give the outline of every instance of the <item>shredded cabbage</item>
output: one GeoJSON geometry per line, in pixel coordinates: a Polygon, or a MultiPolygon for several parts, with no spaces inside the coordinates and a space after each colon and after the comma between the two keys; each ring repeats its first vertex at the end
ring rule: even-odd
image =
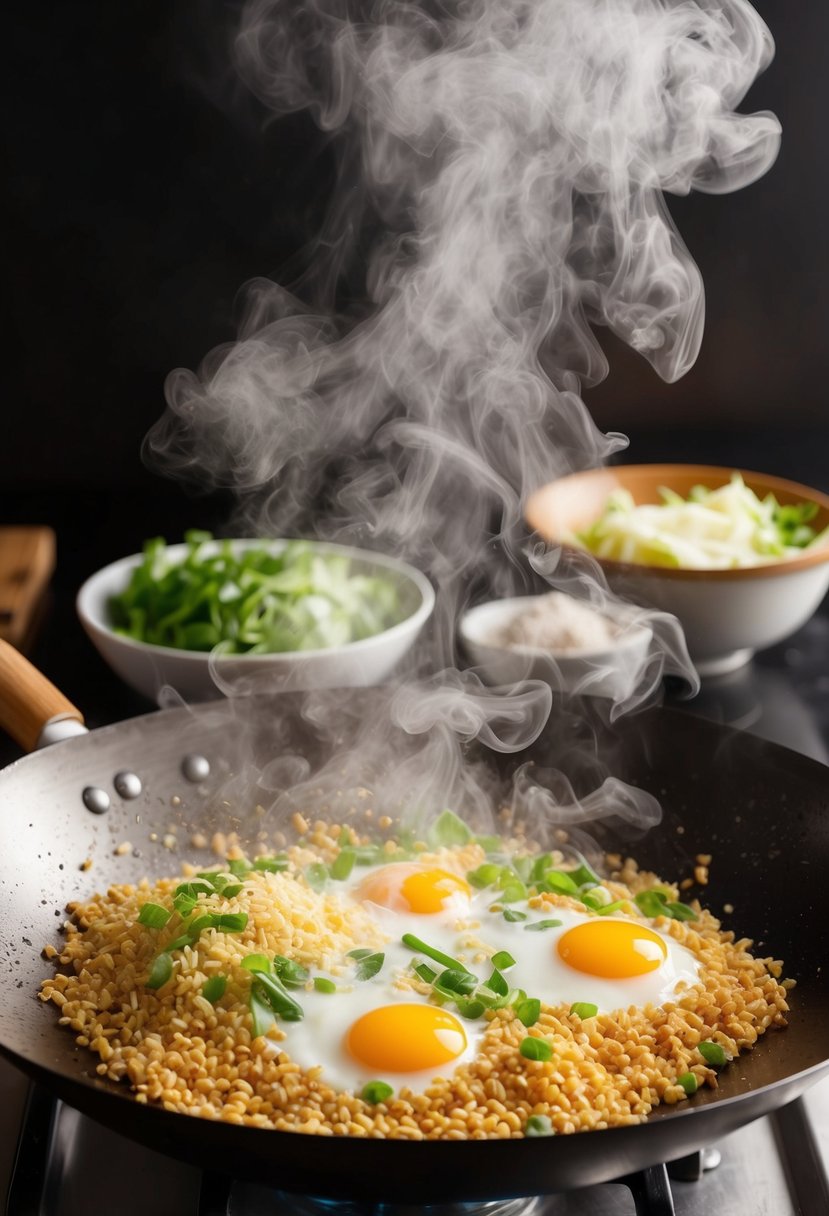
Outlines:
{"type": "Polygon", "coordinates": [[[622,488],[609,496],[601,516],[588,528],[566,538],[598,556],[630,563],[680,568],[723,569],[752,566],[790,558],[829,540],[829,527],[818,534],[808,523],[817,514],[817,504],[810,502],[782,506],[771,492],[761,500],[736,471],[728,484],[713,490],[701,485],[694,486],[686,500],[668,488],[660,488],[661,504],[636,505],[630,493],[622,488]]]}
{"type": "Polygon", "coordinates": [[[186,533],[187,553],[183,559],[171,557],[163,538],[146,541],[142,562],[133,571],[127,588],[109,601],[110,614],[116,632],[142,642],[196,651],[213,651],[225,654],[289,652],[336,647],[380,633],[404,617],[396,585],[390,578],[353,573],[348,556],[323,552],[307,542],[290,541],[278,555],[271,552],[266,543],[248,548],[235,547],[231,541],[215,542],[209,532],[193,531],[186,533]]]}

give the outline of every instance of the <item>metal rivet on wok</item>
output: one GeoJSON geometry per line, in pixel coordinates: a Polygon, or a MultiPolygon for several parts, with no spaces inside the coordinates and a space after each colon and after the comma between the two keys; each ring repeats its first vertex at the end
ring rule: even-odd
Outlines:
{"type": "Polygon", "coordinates": [[[142,792],[142,783],[139,777],[134,772],[128,771],[119,771],[115,776],[113,780],[114,787],[117,793],[123,798],[127,800],[137,798],[142,792]]]}
{"type": "Polygon", "coordinates": [[[109,810],[111,804],[109,796],[105,790],[97,787],[89,786],[83,789],[82,797],[84,804],[88,810],[96,814],[102,814],[109,810]]]}
{"type": "Polygon", "coordinates": [[[210,773],[210,764],[206,757],[199,754],[189,754],[184,757],[181,766],[181,771],[186,780],[193,783],[197,783],[206,779],[210,773]]]}

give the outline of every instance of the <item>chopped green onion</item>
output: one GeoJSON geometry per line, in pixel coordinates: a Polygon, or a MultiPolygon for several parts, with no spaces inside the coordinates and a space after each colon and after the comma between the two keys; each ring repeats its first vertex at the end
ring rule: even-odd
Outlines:
{"type": "Polygon", "coordinates": [[[265,872],[280,872],[286,870],[289,866],[289,859],[283,855],[276,855],[256,858],[252,864],[252,869],[256,871],[265,872]]]}
{"type": "Polygon", "coordinates": [[[579,887],[590,883],[590,886],[600,886],[602,881],[598,874],[592,868],[581,854],[577,854],[580,864],[576,869],[568,871],[569,876],[579,887]]]}
{"type": "Polygon", "coordinates": [[[526,1137],[545,1137],[553,1135],[554,1131],[549,1117],[545,1115],[531,1115],[525,1124],[524,1133],[526,1137]]]}
{"type": "Polygon", "coordinates": [[[369,845],[354,846],[355,864],[358,866],[369,866],[385,859],[386,855],[381,847],[377,844],[369,845]]]}
{"type": "Polygon", "coordinates": [[[576,1002],[571,1005],[570,1010],[571,1014],[578,1017],[583,1020],[588,1018],[592,1018],[598,1014],[598,1005],[587,1002],[576,1002]]]}
{"type": "Polygon", "coordinates": [[[358,960],[369,957],[374,951],[370,948],[357,948],[348,952],[346,956],[358,960]]]}
{"type": "Polygon", "coordinates": [[[435,981],[435,985],[446,991],[468,995],[477,987],[477,980],[475,976],[467,971],[455,969],[446,969],[438,975],[435,981]]]}
{"type": "Polygon", "coordinates": [[[337,842],[339,847],[343,848],[351,846],[352,842],[352,832],[348,827],[342,826],[339,833],[337,842]]]}
{"type": "Polygon", "coordinates": [[[332,864],[330,870],[332,879],[339,881],[343,881],[349,877],[354,867],[356,860],[356,852],[352,849],[342,849],[332,864]]]}
{"type": "Polygon", "coordinates": [[[394,1093],[393,1087],[384,1082],[379,1080],[375,1080],[368,1083],[363,1087],[360,1096],[364,1102],[372,1104],[382,1103],[388,1100],[394,1093]]]}
{"type": "Polygon", "coordinates": [[[185,933],[180,935],[168,943],[166,947],[167,952],[172,952],[194,944],[192,939],[189,933],[185,933]]]}
{"type": "Polygon", "coordinates": [[[547,1061],[551,1059],[553,1054],[551,1046],[546,1040],[535,1037],[525,1037],[522,1041],[519,1048],[520,1054],[527,1059],[537,1061],[547,1061]]]}
{"type": "Polygon", "coordinates": [[[199,917],[188,927],[188,934],[192,943],[196,940],[201,932],[208,928],[213,928],[227,932],[242,932],[246,927],[248,920],[248,913],[209,913],[199,917]]]}
{"type": "Polygon", "coordinates": [[[654,888],[638,893],[635,897],[635,903],[645,916],[656,918],[660,916],[667,916],[681,921],[697,919],[697,913],[687,905],[678,901],[668,902],[668,895],[663,891],[654,888]]]}
{"type": "Polygon", "coordinates": [[[518,910],[507,908],[502,913],[504,920],[511,923],[523,921],[527,920],[527,914],[518,910]]]}
{"type": "Polygon", "coordinates": [[[163,929],[173,914],[162,906],[154,903],[148,902],[143,905],[138,916],[138,922],[148,927],[156,929],[163,929]]]}
{"type": "Polygon", "coordinates": [[[500,971],[505,971],[516,965],[516,960],[506,951],[498,951],[490,960],[493,966],[500,971]]]}
{"type": "Polygon", "coordinates": [[[443,846],[464,845],[472,839],[472,833],[468,826],[451,810],[444,810],[430,827],[428,834],[429,843],[435,846],[443,846]]]}
{"type": "Polygon", "coordinates": [[[615,900],[596,909],[599,915],[606,916],[613,914],[623,908],[625,904],[630,901],[621,898],[620,900],[615,900]]]}
{"type": "Polygon", "coordinates": [[[252,973],[256,982],[262,989],[274,1013],[287,1021],[301,1021],[304,1015],[301,1006],[297,1003],[277,977],[264,971],[253,969],[252,973]]]}
{"type": "Polygon", "coordinates": [[[506,996],[509,991],[509,986],[506,980],[497,968],[494,968],[492,974],[486,981],[486,986],[492,991],[498,994],[506,996]]]}
{"type": "Polygon", "coordinates": [[[225,992],[227,984],[227,977],[220,975],[209,977],[202,987],[202,994],[209,1003],[215,1004],[221,999],[225,992]]]}
{"type": "Polygon", "coordinates": [[[413,934],[407,933],[402,936],[402,942],[410,949],[424,954],[447,968],[464,971],[468,970],[463,964],[424,942],[413,934]]]}
{"type": "Polygon", "coordinates": [[[579,896],[579,886],[567,873],[557,870],[548,870],[542,879],[536,884],[538,892],[549,892],[575,896],[579,896]]]}
{"type": "Polygon", "coordinates": [[[265,1035],[275,1024],[274,1012],[270,1004],[263,996],[255,983],[250,986],[249,1006],[253,1022],[253,1029],[254,1037],[265,1035]]]}
{"type": "Polygon", "coordinates": [[[692,1095],[698,1090],[698,1078],[691,1072],[687,1072],[677,1077],[677,1082],[683,1089],[688,1096],[692,1095]]]}
{"type": "Polygon", "coordinates": [[[543,853],[534,859],[533,863],[529,876],[529,881],[533,883],[542,880],[547,871],[552,867],[552,858],[550,853],[543,853]]]}
{"type": "Polygon", "coordinates": [[[273,968],[275,973],[286,987],[298,988],[303,987],[309,978],[309,970],[295,961],[280,955],[274,955],[273,968]]]}
{"type": "Polygon", "coordinates": [[[253,867],[250,862],[243,858],[229,860],[227,867],[229,872],[235,876],[240,877],[246,877],[251,871],[253,867]]]}
{"type": "Polygon", "coordinates": [[[145,986],[151,989],[159,989],[169,980],[172,974],[173,964],[170,954],[166,952],[162,952],[153,960],[145,986]]]}
{"type": "Polygon", "coordinates": [[[519,1002],[515,1007],[515,1013],[519,1020],[528,1028],[536,1024],[540,1016],[541,1008],[540,1000],[533,998],[528,998],[519,1002]]]}
{"type": "Polygon", "coordinates": [[[467,872],[466,878],[469,883],[476,888],[481,889],[494,885],[498,880],[501,871],[501,867],[494,863],[484,863],[472,871],[467,872]]]}
{"type": "Polygon", "coordinates": [[[502,890],[500,897],[501,903],[512,903],[524,900],[528,897],[527,887],[520,881],[511,881],[502,890]]]}
{"type": "Polygon", "coordinates": [[[385,955],[381,952],[368,954],[357,961],[355,977],[358,981],[366,981],[370,979],[380,971],[384,963],[385,955]]]}
{"type": "Polygon", "coordinates": [[[727,1064],[728,1058],[722,1046],[714,1041],[703,1041],[698,1046],[698,1050],[708,1064],[717,1067],[727,1064]]]}
{"type": "Polygon", "coordinates": [[[502,847],[502,841],[498,836],[492,835],[476,835],[474,838],[475,842],[483,849],[485,853],[491,853],[496,852],[502,847]]]}
{"type": "Polygon", "coordinates": [[[328,868],[323,863],[311,863],[304,868],[303,875],[306,881],[311,888],[318,892],[323,891],[329,876],[328,868]]]}
{"type": "Polygon", "coordinates": [[[547,918],[539,921],[533,922],[524,926],[525,931],[540,931],[555,927],[561,926],[563,922],[559,919],[551,918],[547,918]]]}
{"type": "Polygon", "coordinates": [[[249,954],[242,959],[240,965],[244,968],[251,971],[259,971],[270,972],[272,968],[271,962],[265,955],[259,954],[249,954]]]}
{"type": "Polygon", "coordinates": [[[486,1007],[482,1001],[475,997],[469,998],[458,994],[455,999],[455,1004],[458,1011],[464,1019],[473,1020],[482,1016],[486,1007]]]}
{"type": "Polygon", "coordinates": [[[414,972],[418,975],[420,979],[429,984],[430,984],[437,978],[437,972],[425,963],[421,963],[414,966],[414,972]]]}
{"type": "Polygon", "coordinates": [[[313,982],[315,990],[324,993],[334,993],[337,991],[335,982],[325,977],[318,976],[314,978],[313,982]]]}
{"type": "Polygon", "coordinates": [[[278,550],[267,541],[244,545],[213,541],[208,532],[187,532],[185,558],[174,557],[160,538],[145,542],[143,560],[132,572],[125,591],[109,599],[109,615],[116,632],[141,642],[207,652],[218,646],[222,654],[272,653],[336,647],[379,634],[405,617],[405,608],[395,582],[387,575],[368,575],[353,568],[349,556],[323,552],[318,546],[300,541],[289,542],[278,550]]]}

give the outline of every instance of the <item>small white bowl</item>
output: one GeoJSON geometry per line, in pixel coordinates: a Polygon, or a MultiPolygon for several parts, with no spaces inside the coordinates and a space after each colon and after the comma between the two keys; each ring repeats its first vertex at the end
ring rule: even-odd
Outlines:
{"type": "MultiPolygon", "coordinates": [[[[406,618],[379,634],[338,647],[294,652],[213,657],[207,653],[148,644],[115,633],[109,610],[109,599],[125,590],[133,569],[143,561],[140,553],[123,558],[99,570],[84,583],[77,596],[76,607],[81,623],[102,657],[129,686],[153,701],[163,686],[170,685],[187,701],[217,700],[225,691],[240,694],[257,692],[369,686],[383,681],[412,646],[433,609],[435,597],[431,583],[420,571],[396,558],[331,543],[311,542],[320,553],[349,557],[355,573],[389,578],[397,584],[406,618]]],[[[186,555],[186,544],[167,546],[167,552],[173,561],[186,555]]],[[[239,550],[263,544],[263,540],[247,539],[232,542],[239,550]]],[[[266,542],[272,553],[279,553],[287,541],[277,540],[266,542]]]]}
{"type": "Polygon", "coordinates": [[[611,617],[620,630],[611,647],[603,651],[571,650],[558,652],[527,646],[501,645],[493,638],[518,615],[543,597],[525,596],[487,602],[469,610],[461,617],[460,634],[465,652],[485,680],[492,685],[512,684],[527,678],[541,679],[558,691],[623,700],[632,695],[641,676],[652,639],[652,630],[647,626],[611,617]]]}

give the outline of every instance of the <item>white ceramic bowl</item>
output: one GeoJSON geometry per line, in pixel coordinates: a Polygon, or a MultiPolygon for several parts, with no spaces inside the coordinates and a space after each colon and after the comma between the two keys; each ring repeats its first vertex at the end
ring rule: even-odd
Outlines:
{"type": "MultiPolygon", "coordinates": [[[[829,546],[823,546],[786,560],[730,570],[682,569],[630,564],[597,558],[613,591],[627,600],[673,614],[683,627],[690,657],[701,675],[717,675],[737,668],[750,659],[755,650],[771,646],[792,634],[812,616],[829,588],[829,546]]],[[[599,468],[567,476],[539,489],[529,498],[524,515],[531,526],[547,540],[558,544],[571,533],[587,527],[601,515],[609,493],[621,487],[629,491],[637,504],[659,501],[659,486],[666,486],[685,496],[696,483],[714,488],[728,482],[733,469],[714,466],[667,464],[599,468]]],[[[740,470],[744,482],[761,497],[771,491],[781,504],[812,502],[819,508],[812,525],[819,531],[829,524],[829,496],[786,479],[740,470]]]]}
{"type": "Polygon", "coordinates": [[[467,611],[461,619],[459,630],[465,652],[487,683],[494,685],[511,684],[527,678],[539,679],[548,683],[554,690],[623,700],[632,695],[641,675],[652,638],[652,631],[646,626],[614,618],[620,631],[611,648],[600,651],[585,650],[551,651],[528,646],[502,646],[493,639],[514,617],[534,604],[541,597],[525,596],[487,602],[467,611]]]}
{"type": "MultiPolygon", "coordinates": [[[[322,553],[350,557],[354,572],[391,579],[397,586],[406,618],[379,634],[341,646],[310,651],[216,657],[213,661],[219,680],[219,687],[211,674],[210,654],[148,644],[115,633],[108,606],[111,597],[125,590],[132,570],[143,560],[140,553],[123,558],[98,571],[82,585],[75,603],[82,625],[103,658],[127,684],[153,701],[163,686],[170,685],[188,702],[220,698],[224,687],[232,688],[233,694],[373,685],[387,678],[415,641],[433,609],[435,597],[430,581],[417,569],[394,558],[336,544],[309,541],[322,553]]],[[[172,560],[186,555],[186,544],[167,546],[172,560]]],[[[233,541],[240,549],[264,543],[259,539],[233,541]]],[[[276,539],[267,545],[276,554],[287,542],[276,539]]]]}

